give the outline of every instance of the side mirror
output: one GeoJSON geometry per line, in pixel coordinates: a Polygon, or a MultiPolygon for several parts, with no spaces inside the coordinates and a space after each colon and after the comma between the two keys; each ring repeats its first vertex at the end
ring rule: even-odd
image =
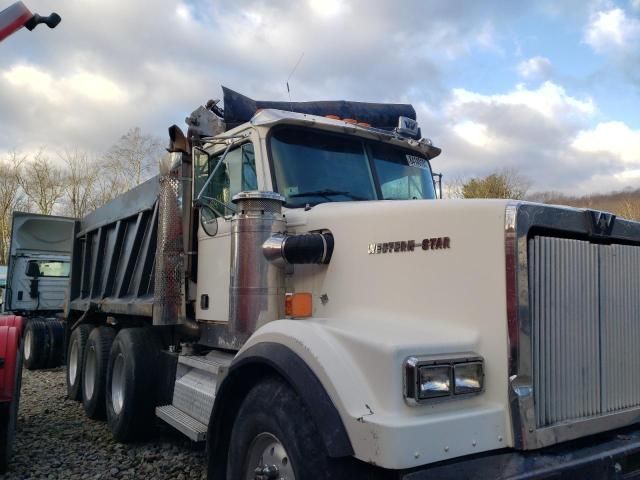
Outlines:
{"type": "Polygon", "coordinates": [[[211,237],[215,236],[218,232],[218,216],[214,210],[210,207],[206,205],[200,205],[200,219],[202,227],[206,234],[211,237]]]}
{"type": "Polygon", "coordinates": [[[29,292],[30,294],[30,298],[38,298],[39,296],[39,279],[40,278],[36,277],[30,280],[30,288],[29,292]]]}
{"type": "Polygon", "coordinates": [[[34,261],[30,261],[27,266],[26,276],[37,278],[40,276],[40,272],[38,264],[34,261]]]}

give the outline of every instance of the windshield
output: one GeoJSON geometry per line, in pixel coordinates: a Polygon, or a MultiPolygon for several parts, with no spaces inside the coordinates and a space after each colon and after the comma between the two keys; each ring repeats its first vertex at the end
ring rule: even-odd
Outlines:
{"type": "Polygon", "coordinates": [[[435,199],[434,185],[428,160],[418,152],[400,147],[350,136],[338,135],[310,129],[292,128],[281,128],[273,132],[270,143],[275,173],[276,188],[285,197],[287,206],[296,207],[331,201],[369,200],[384,199],[396,200],[415,199],[435,199]]]}
{"type": "MultiPolygon", "coordinates": [[[[38,266],[39,276],[44,277],[68,277],[70,272],[70,262],[51,260],[30,260],[28,265],[34,264],[38,266]]],[[[31,269],[36,269],[32,265],[31,267],[27,266],[27,273],[31,269]]]]}

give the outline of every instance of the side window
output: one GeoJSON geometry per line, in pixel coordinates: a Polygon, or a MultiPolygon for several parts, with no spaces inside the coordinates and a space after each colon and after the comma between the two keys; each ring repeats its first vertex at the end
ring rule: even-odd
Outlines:
{"type": "MultiPolygon", "coordinates": [[[[231,201],[234,195],[242,191],[257,190],[257,180],[255,162],[254,148],[251,143],[247,143],[228,152],[222,165],[217,169],[204,194],[212,208],[223,215],[231,215],[234,211],[224,205],[232,205],[231,201]]],[[[207,175],[200,176],[201,181],[196,181],[196,185],[200,184],[201,189],[209,174],[215,167],[224,153],[211,157],[207,167],[207,175]]],[[[194,162],[195,169],[199,167],[198,163],[194,162]]]]}

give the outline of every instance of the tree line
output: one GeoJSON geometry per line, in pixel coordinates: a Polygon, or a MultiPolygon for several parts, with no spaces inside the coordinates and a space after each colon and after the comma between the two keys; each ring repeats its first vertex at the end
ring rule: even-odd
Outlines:
{"type": "Polygon", "coordinates": [[[611,212],[620,217],[640,222],[640,189],[629,188],[624,190],[598,194],[576,195],[568,195],[558,191],[529,193],[530,181],[525,177],[512,170],[501,170],[482,177],[473,177],[463,180],[454,181],[448,188],[449,198],[488,198],[519,199],[548,204],[564,205],[579,208],[584,208],[611,212]]]}
{"type": "Polygon", "coordinates": [[[31,155],[12,150],[4,158],[0,157],[0,265],[6,265],[9,249],[12,211],[21,211],[48,215],[52,214],[80,218],[157,173],[158,159],[163,150],[159,139],[143,132],[136,126],[124,134],[104,154],[96,155],[73,147],[62,151],[52,151],[43,146],[31,155]]]}

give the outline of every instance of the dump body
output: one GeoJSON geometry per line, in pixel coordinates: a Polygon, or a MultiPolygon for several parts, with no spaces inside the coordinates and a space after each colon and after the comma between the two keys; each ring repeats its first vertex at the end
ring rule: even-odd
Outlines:
{"type": "Polygon", "coordinates": [[[158,201],[159,184],[157,176],[149,180],[89,214],[75,224],[69,308],[69,313],[73,316],[89,311],[101,312],[107,315],[124,314],[151,318],[153,313],[154,270],[158,216],[158,201]]]}

